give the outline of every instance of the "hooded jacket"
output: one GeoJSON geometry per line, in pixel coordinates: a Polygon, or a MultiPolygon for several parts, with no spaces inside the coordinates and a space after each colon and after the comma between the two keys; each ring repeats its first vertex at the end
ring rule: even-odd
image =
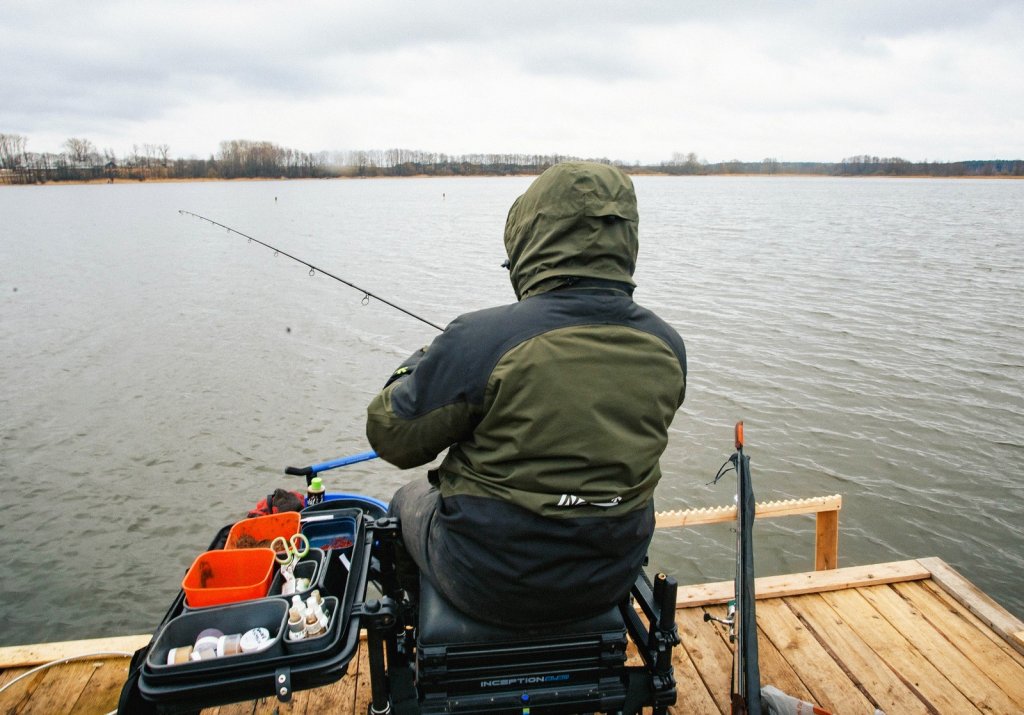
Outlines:
{"type": "Polygon", "coordinates": [[[675,330],[631,299],[638,248],[638,215],[633,184],[623,172],[611,166],[583,162],[559,164],[543,173],[510,208],[504,238],[516,303],[461,315],[430,345],[407,359],[368,408],[367,436],[379,456],[403,469],[426,464],[448,449],[437,474],[442,503],[431,540],[435,561],[459,570],[458,585],[435,584],[462,610],[472,611],[495,597],[515,604],[523,622],[551,622],[595,614],[625,597],[641,565],[653,531],[653,492],[661,476],[659,459],[667,443],[668,428],[686,393],[686,360],[683,342],[675,330]]]}

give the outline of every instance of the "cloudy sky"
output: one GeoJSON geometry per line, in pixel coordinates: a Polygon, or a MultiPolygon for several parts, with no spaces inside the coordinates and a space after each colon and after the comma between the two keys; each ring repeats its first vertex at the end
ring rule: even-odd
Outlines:
{"type": "Polygon", "coordinates": [[[616,0],[489,2],[485,0],[245,0],[53,0],[0,0],[0,132],[25,135],[28,151],[60,151],[67,137],[82,137],[121,156],[139,144],[168,144],[173,157],[207,157],[227,139],[267,140],[302,151],[403,148],[449,153],[551,153],[649,163],[692,151],[707,161],[745,160],[832,161],[859,154],[943,161],[1024,157],[1024,0],[616,0]]]}

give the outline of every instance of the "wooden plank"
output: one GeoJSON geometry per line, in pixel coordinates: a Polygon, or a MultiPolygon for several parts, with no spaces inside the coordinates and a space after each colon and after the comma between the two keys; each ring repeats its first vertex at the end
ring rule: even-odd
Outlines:
{"type": "MultiPolygon", "coordinates": [[[[0,671],[0,687],[5,686],[29,670],[28,668],[13,668],[0,671]]],[[[4,703],[3,697],[3,693],[0,693],[0,707],[1,709],[4,703]]],[[[17,685],[12,685],[9,689],[12,693],[17,687],[17,685]]],[[[4,712],[2,709],[0,712],[4,712]]]]}
{"type": "Polygon", "coordinates": [[[989,625],[980,619],[939,585],[929,580],[920,582],[921,586],[952,611],[957,612],[963,619],[977,627],[995,646],[1001,650],[1011,659],[1024,666],[1024,655],[1012,648],[1008,641],[991,629],[989,625]]]}
{"type": "MultiPolygon", "coordinates": [[[[813,702],[814,698],[809,689],[786,658],[776,647],[763,631],[758,623],[758,652],[759,670],[762,684],[772,684],[787,694],[805,701],[813,702]]],[[[727,640],[724,632],[720,631],[721,636],[727,640]]]]}
{"type": "Polygon", "coordinates": [[[27,676],[28,668],[20,668],[7,670],[0,674],[0,685],[6,685],[21,677],[21,679],[14,683],[0,694],[0,714],[9,715],[19,712],[30,699],[35,689],[43,679],[45,673],[39,672],[27,676]]]}
{"type": "Polygon", "coordinates": [[[931,708],[940,713],[971,713],[980,712],[977,707],[926,658],[868,602],[858,589],[824,593],[820,595],[850,625],[857,634],[891,670],[922,695],[931,708]]]}
{"type": "MultiPolygon", "coordinates": [[[[672,662],[677,685],[677,702],[670,712],[698,715],[714,715],[720,712],[715,700],[701,678],[685,647],[679,646],[674,649],[672,662]]],[[[684,627],[676,620],[681,636],[684,627]]]]}
{"type": "Polygon", "coordinates": [[[846,673],[850,679],[873,705],[887,713],[921,714],[930,712],[920,694],[899,677],[878,657],[845,620],[842,614],[838,613],[819,595],[806,595],[785,599],[786,606],[802,621],[824,650],[832,654],[834,660],[846,673]]]}
{"type": "MultiPolygon", "coordinates": [[[[830,511],[837,512],[841,507],[843,498],[839,495],[831,496],[755,503],[755,518],[771,518],[787,516],[811,514],[830,511]]],[[[736,505],[727,506],[664,511],[656,513],[656,528],[666,528],[732,522],[736,520],[736,505]]]]}
{"type": "MultiPolygon", "coordinates": [[[[731,712],[730,695],[731,652],[709,624],[704,622],[702,609],[697,608],[678,610],[676,620],[679,627],[682,646],[686,651],[701,682],[714,701],[719,711],[724,715],[731,712]]],[[[680,687],[686,687],[684,682],[680,687]]]]}
{"type": "MultiPolygon", "coordinates": [[[[757,604],[757,619],[759,627],[790,665],[809,691],[808,701],[833,712],[871,712],[874,708],[843,670],[791,610],[782,599],[771,599],[757,604]]],[[[788,694],[795,695],[774,681],[769,680],[762,671],[762,684],[774,684],[788,694]]]]}
{"type": "MultiPolygon", "coordinates": [[[[783,597],[851,588],[856,587],[929,578],[931,572],[914,559],[899,562],[786,575],[762,577],[755,579],[755,592],[758,599],[783,597]]],[[[726,602],[734,598],[734,581],[726,581],[714,583],[680,587],[677,596],[677,609],[726,602]]]]}
{"type": "MultiPolygon", "coordinates": [[[[771,683],[786,693],[804,700],[812,700],[813,696],[796,672],[765,634],[759,629],[758,638],[759,667],[763,684],[771,683]]],[[[733,660],[733,645],[729,643],[726,627],[716,624],[703,622],[704,611],[720,618],[727,616],[725,608],[712,606],[699,611],[701,622],[707,631],[714,634],[720,639],[726,655],[725,668],[731,675],[733,660]]],[[[724,691],[724,695],[728,703],[730,687],[727,685],[724,691]]]]}
{"type": "Polygon", "coordinates": [[[116,709],[122,688],[127,677],[130,663],[129,658],[113,658],[97,662],[91,661],[95,667],[82,693],[70,711],[71,715],[93,715],[97,713],[108,713],[116,709]]]}
{"type": "Polygon", "coordinates": [[[940,632],[890,586],[879,586],[859,590],[860,594],[930,662],[946,676],[980,711],[1013,713],[1018,708],[1009,696],[940,632]]]}
{"type": "Polygon", "coordinates": [[[256,705],[256,701],[252,700],[245,701],[224,705],[217,707],[205,709],[201,711],[202,715],[253,715],[256,705]]]}
{"type": "Polygon", "coordinates": [[[5,669],[15,667],[32,666],[95,653],[126,653],[130,657],[135,651],[149,643],[151,634],[102,638],[4,647],[0,648],[0,668],[5,669]]]}
{"type": "Polygon", "coordinates": [[[357,652],[350,663],[347,674],[338,681],[328,686],[310,690],[306,708],[307,715],[318,715],[322,713],[338,713],[342,715],[348,715],[355,712],[356,694],[356,684],[362,660],[362,653],[365,649],[365,641],[361,641],[357,652]]]}
{"type": "Polygon", "coordinates": [[[961,611],[946,604],[920,582],[895,584],[893,588],[899,596],[905,600],[957,649],[984,673],[1015,702],[1020,711],[1024,712],[1024,666],[1013,659],[983,632],[989,629],[979,621],[970,622],[961,611]]]}
{"type": "Polygon", "coordinates": [[[838,517],[838,511],[818,512],[816,521],[815,556],[815,571],[835,569],[838,565],[838,540],[839,536],[838,517]]]}
{"type": "Polygon", "coordinates": [[[44,671],[42,680],[32,693],[31,697],[18,712],[23,715],[67,715],[85,688],[95,667],[103,664],[94,662],[76,661],[56,667],[49,668],[44,671]]]}
{"type": "Polygon", "coordinates": [[[252,709],[253,715],[302,715],[305,711],[305,697],[303,692],[294,693],[289,702],[283,703],[278,700],[275,696],[260,698],[252,703],[252,709]]]}
{"type": "Polygon", "coordinates": [[[996,632],[1012,647],[1024,655],[1024,622],[1014,616],[939,558],[932,557],[917,560],[932,573],[932,580],[944,589],[996,632]]]}
{"type": "Polygon", "coordinates": [[[358,663],[355,681],[355,701],[354,712],[358,715],[368,712],[368,707],[372,700],[372,695],[370,679],[370,669],[368,655],[368,645],[365,641],[361,643],[358,655],[358,663]]]}

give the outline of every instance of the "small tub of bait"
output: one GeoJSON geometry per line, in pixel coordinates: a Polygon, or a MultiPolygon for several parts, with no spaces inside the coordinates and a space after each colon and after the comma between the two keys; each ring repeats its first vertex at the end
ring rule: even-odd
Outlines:
{"type": "Polygon", "coordinates": [[[245,519],[236,523],[230,530],[224,549],[270,548],[274,539],[279,536],[286,539],[299,531],[300,519],[300,512],[284,512],[280,513],[245,519]]]}
{"type": "Polygon", "coordinates": [[[219,550],[205,552],[196,558],[182,582],[182,588],[185,593],[187,607],[199,608],[261,598],[267,595],[274,571],[276,553],[270,548],[219,550]]]}

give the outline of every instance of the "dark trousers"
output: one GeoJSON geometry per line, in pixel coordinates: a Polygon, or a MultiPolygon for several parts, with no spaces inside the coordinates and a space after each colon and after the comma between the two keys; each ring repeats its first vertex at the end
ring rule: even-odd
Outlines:
{"type": "Polygon", "coordinates": [[[443,592],[439,582],[449,580],[447,575],[440,579],[435,572],[435,566],[430,559],[429,548],[431,529],[435,515],[440,506],[440,493],[434,485],[421,477],[410,482],[398,489],[390,501],[389,515],[399,518],[401,527],[401,539],[396,545],[396,564],[400,586],[414,597],[418,597],[420,575],[428,578],[434,586],[443,592]]]}

